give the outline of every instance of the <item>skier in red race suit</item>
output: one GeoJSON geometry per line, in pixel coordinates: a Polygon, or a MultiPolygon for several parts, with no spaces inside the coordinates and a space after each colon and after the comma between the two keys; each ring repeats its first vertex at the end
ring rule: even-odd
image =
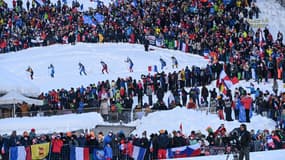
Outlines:
{"type": "Polygon", "coordinates": [[[102,72],[104,75],[105,72],[108,73],[108,68],[107,64],[103,61],[100,62],[102,66],[102,72]]]}

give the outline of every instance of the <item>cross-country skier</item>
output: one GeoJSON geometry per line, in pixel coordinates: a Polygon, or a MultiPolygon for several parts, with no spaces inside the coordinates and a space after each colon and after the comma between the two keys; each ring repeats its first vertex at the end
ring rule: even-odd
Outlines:
{"type": "Polygon", "coordinates": [[[166,65],[166,63],[162,58],[158,59],[160,60],[161,66],[161,70],[163,70],[163,69],[166,65]]]}
{"type": "Polygon", "coordinates": [[[53,79],[54,78],[55,70],[53,64],[50,64],[50,66],[48,66],[48,68],[50,71],[50,75],[53,79]]]}
{"type": "Polygon", "coordinates": [[[127,63],[129,63],[129,71],[132,72],[133,72],[133,65],[134,65],[132,60],[128,57],[127,56],[127,60],[124,61],[127,63]]]}
{"type": "Polygon", "coordinates": [[[103,61],[100,62],[102,66],[102,72],[104,75],[104,72],[108,73],[108,68],[107,64],[103,61]]]}
{"type": "Polygon", "coordinates": [[[33,70],[30,66],[25,70],[30,73],[30,77],[32,81],[33,79],[33,74],[34,74],[33,70]]]}
{"type": "Polygon", "coordinates": [[[172,56],[171,58],[172,62],[172,68],[178,68],[178,62],[176,58],[177,57],[172,56]]]}
{"type": "Polygon", "coordinates": [[[83,72],[84,75],[88,75],[87,74],[85,70],[85,66],[80,62],[78,63],[79,67],[80,74],[81,76],[83,72]]]}

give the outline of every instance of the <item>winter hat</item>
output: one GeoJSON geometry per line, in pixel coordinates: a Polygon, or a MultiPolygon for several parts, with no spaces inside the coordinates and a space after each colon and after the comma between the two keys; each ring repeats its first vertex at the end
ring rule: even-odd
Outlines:
{"type": "Polygon", "coordinates": [[[209,125],[206,129],[207,132],[209,133],[213,133],[213,130],[209,125]]]}
{"type": "Polygon", "coordinates": [[[32,127],[31,132],[35,132],[35,129],[33,128],[32,127]]]}

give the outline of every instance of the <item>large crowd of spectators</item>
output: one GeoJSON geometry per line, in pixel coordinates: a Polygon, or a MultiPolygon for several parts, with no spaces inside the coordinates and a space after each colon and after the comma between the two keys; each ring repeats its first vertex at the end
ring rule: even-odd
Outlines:
{"type": "MultiPolygon", "coordinates": [[[[267,130],[251,131],[252,140],[257,143],[252,143],[251,149],[255,151],[269,149],[282,148],[282,141],[284,141],[284,126],[285,122],[284,103],[284,94],[278,91],[277,79],[285,80],[285,72],[283,34],[279,31],[275,41],[269,29],[259,29],[254,31],[246,19],[258,19],[260,10],[252,0],[233,0],[227,3],[220,1],[197,0],[185,1],[178,0],[166,1],[147,1],[137,0],[135,4],[133,1],[117,1],[108,6],[100,5],[96,8],[85,11],[80,11],[85,4],[74,3],[70,8],[59,0],[55,5],[48,0],[41,6],[33,0],[27,0],[27,4],[23,4],[22,0],[12,0],[13,8],[8,8],[4,1],[0,0],[0,53],[6,53],[37,46],[45,46],[57,43],[92,42],[114,42],[149,43],[148,36],[153,36],[158,40],[162,41],[159,46],[171,49],[181,50],[195,54],[203,55],[207,53],[210,57],[212,63],[205,68],[193,66],[171,73],[158,73],[154,75],[142,75],[141,80],[136,80],[131,77],[102,81],[86,86],[68,89],[55,89],[38,96],[45,101],[44,107],[33,106],[28,108],[25,103],[18,110],[24,117],[27,110],[35,112],[46,109],[51,110],[71,109],[80,113],[87,107],[98,107],[104,119],[108,120],[109,112],[121,112],[124,108],[129,109],[134,105],[133,97],[137,95],[138,101],[137,107],[157,109],[170,109],[177,106],[185,106],[189,108],[195,108],[209,105],[215,113],[219,110],[226,110],[230,108],[236,113],[236,107],[243,97],[247,95],[244,89],[238,88],[222,97],[216,89],[210,91],[204,86],[217,78],[223,68],[228,76],[246,80],[253,80],[259,82],[268,82],[268,78],[273,78],[273,93],[251,86],[251,94],[255,96],[252,107],[255,112],[274,119],[279,129],[271,132],[267,130]],[[102,15],[104,20],[100,23],[94,17],[91,24],[86,24],[84,17],[93,15],[96,13],[102,15]],[[167,91],[171,92],[166,103],[162,100],[167,91]],[[143,96],[149,97],[147,102],[143,101],[143,96]],[[153,95],[157,96],[157,101],[153,102],[153,95]],[[224,64],[216,63],[223,60],[224,64]],[[184,88],[190,88],[189,92],[184,88]]],[[[149,140],[144,132],[141,137],[124,135],[124,133],[115,134],[111,132],[107,135],[90,133],[74,133],[46,135],[37,136],[34,130],[29,133],[25,131],[21,137],[14,132],[10,137],[0,137],[0,148],[5,144],[3,157],[7,156],[9,146],[30,145],[39,143],[60,141],[62,151],[54,155],[61,156],[68,153],[70,146],[85,146],[91,148],[101,148],[109,144],[113,150],[114,159],[126,156],[127,151],[120,150],[120,145],[130,142],[148,149],[147,155],[155,159],[159,158],[159,149],[163,148],[174,147],[198,143],[205,149],[201,154],[206,154],[206,146],[224,146],[228,144],[229,133],[223,127],[214,132],[208,127],[209,136],[193,131],[189,136],[177,131],[170,133],[163,129],[158,134],[152,133],[149,140]],[[149,149],[152,143],[153,150],[149,149]]],[[[232,120],[226,114],[226,120],[232,120]]],[[[232,119],[239,119],[238,114],[232,119]]]]}
{"type": "MultiPolygon", "coordinates": [[[[145,131],[140,135],[132,135],[134,134],[127,135],[122,131],[114,134],[111,130],[107,133],[98,132],[96,135],[94,131],[87,132],[82,131],[46,134],[37,134],[34,128],[29,131],[24,131],[22,135],[18,134],[15,130],[9,136],[7,135],[0,136],[0,148],[2,148],[2,152],[0,154],[3,159],[7,159],[9,155],[9,147],[21,146],[28,147],[36,144],[51,143],[51,147],[48,158],[53,160],[64,159],[69,160],[70,150],[73,147],[85,147],[89,149],[90,158],[95,153],[93,149],[102,150],[107,150],[111,151],[110,157],[104,159],[131,159],[131,155],[128,149],[132,146],[138,146],[146,149],[145,160],[154,159],[161,159],[165,158],[163,152],[164,149],[197,144],[200,144],[200,156],[222,154],[226,154],[229,147],[236,152],[240,149],[241,145],[238,139],[241,131],[238,127],[231,131],[227,130],[224,124],[221,124],[215,131],[210,127],[206,128],[207,134],[202,134],[201,131],[191,131],[191,135],[185,135],[182,130],[177,130],[169,131],[161,129],[156,133],[151,133],[150,135],[145,131]]],[[[279,149],[284,148],[285,135],[284,131],[278,129],[270,131],[265,129],[263,130],[255,130],[249,130],[251,139],[248,143],[251,152],[279,149]]]]}
{"type": "Polygon", "coordinates": [[[259,56],[266,57],[274,51],[279,53],[284,50],[282,43],[283,38],[282,33],[278,33],[276,42],[268,29],[264,29],[263,39],[266,44],[262,46],[259,43],[259,34],[262,30],[254,31],[250,26],[246,19],[250,19],[259,18],[259,7],[251,0],[242,1],[240,0],[231,0],[230,3],[219,1],[202,1],[194,0],[187,2],[178,0],[168,1],[143,1],[139,0],[135,3],[132,1],[117,1],[111,4],[108,7],[102,4],[93,9],[86,11],[80,11],[81,5],[76,2],[70,7],[62,3],[60,0],[55,4],[45,1],[45,5],[40,5],[33,0],[27,1],[27,4],[23,4],[22,0],[13,0],[13,8],[8,8],[5,2],[1,0],[0,6],[1,8],[0,32],[1,38],[1,52],[17,51],[23,49],[39,45],[48,45],[56,43],[70,43],[75,41],[86,42],[123,42],[144,43],[146,36],[152,35],[163,42],[163,47],[181,49],[184,42],[188,47],[187,52],[198,54],[202,54],[206,50],[210,51],[218,60],[229,61],[230,57],[240,60],[248,60],[250,56],[259,56]],[[92,24],[86,22],[85,16],[92,16],[96,14],[104,16],[100,18],[93,17],[92,24]],[[268,49],[270,53],[259,53],[260,47],[264,48],[264,51],[268,49]],[[180,42],[174,46],[174,41],[180,42]]]}
{"type": "Polygon", "coordinates": [[[284,51],[283,34],[279,32],[275,41],[267,28],[254,31],[246,19],[258,19],[260,10],[254,1],[233,0],[228,2],[216,1],[203,1],[193,0],[188,2],[176,0],[170,1],[125,1],[114,2],[108,7],[102,4],[93,9],[86,11],[81,11],[84,5],[74,2],[72,6],[68,6],[59,1],[55,4],[45,1],[44,6],[29,0],[25,5],[21,0],[13,1],[13,8],[8,8],[4,1],[0,0],[1,17],[0,22],[1,52],[10,52],[41,45],[47,45],[59,43],[90,42],[94,43],[101,42],[114,42],[149,43],[148,36],[152,36],[163,42],[158,46],[172,49],[176,49],[200,55],[209,54],[212,63],[205,68],[193,66],[171,73],[158,73],[154,75],[142,75],[141,80],[136,80],[131,77],[108,80],[76,88],[66,89],[55,89],[38,96],[45,101],[44,107],[33,106],[28,108],[25,104],[18,108],[17,112],[23,115],[28,110],[34,114],[40,110],[55,110],[70,109],[80,113],[87,107],[98,107],[102,115],[107,121],[109,112],[113,111],[120,112],[124,109],[129,109],[134,105],[147,108],[153,105],[152,109],[170,109],[176,106],[186,106],[190,108],[211,105],[215,111],[236,106],[237,101],[243,94],[239,88],[236,96],[228,94],[224,98],[220,98],[218,89],[210,91],[204,86],[217,78],[223,68],[228,76],[246,80],[252,79],[258,83],[263,81],[268,82],[268,78],[274,78],[275,95],[256,90],[256,104],[254,108],[256,112],[282,122],[283,102],[282,94],[278,94],[278,85],[276,79],[285,80],[283,69],[285,65],[283,58],[284,51]],[[84,17],[93,15],[98,13],[104,17],[100,22],[97,18],[92,18],[92,24],[86,22],[84,17]],[[167,91],[171,92],[167,102],[162,101],[167,91]],[[138,97],[138,104],[134,104],[133,97],[138,97]],[[153,95],[157,96],[157,101],[153,103],[153,95]],[[143,96],[149,97],[147,102],[143,101],[143,96]],[[225,99],[229,99],[230,103],[224,103],[225,99]],[[216,63],[223,60],[224,64],[216,63]],[[188,92],[185,88],[191,88],[188,92]]]}

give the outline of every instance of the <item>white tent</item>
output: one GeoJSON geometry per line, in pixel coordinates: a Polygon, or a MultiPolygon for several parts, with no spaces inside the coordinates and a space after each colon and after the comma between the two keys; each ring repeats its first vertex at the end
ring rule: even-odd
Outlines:
{"type": "Polygon", "coordinates": [[[14,115],[15,117],[15,107],[17,103],[27,102],[26,103],[28,104],[43,105],[43,101],[41,100],[34,99],[27,97],[16,91],[13,90],[9,92],[8,93],[1,97],[0,98],[0,105],[9,104],[13,104],[14,115]]]}

